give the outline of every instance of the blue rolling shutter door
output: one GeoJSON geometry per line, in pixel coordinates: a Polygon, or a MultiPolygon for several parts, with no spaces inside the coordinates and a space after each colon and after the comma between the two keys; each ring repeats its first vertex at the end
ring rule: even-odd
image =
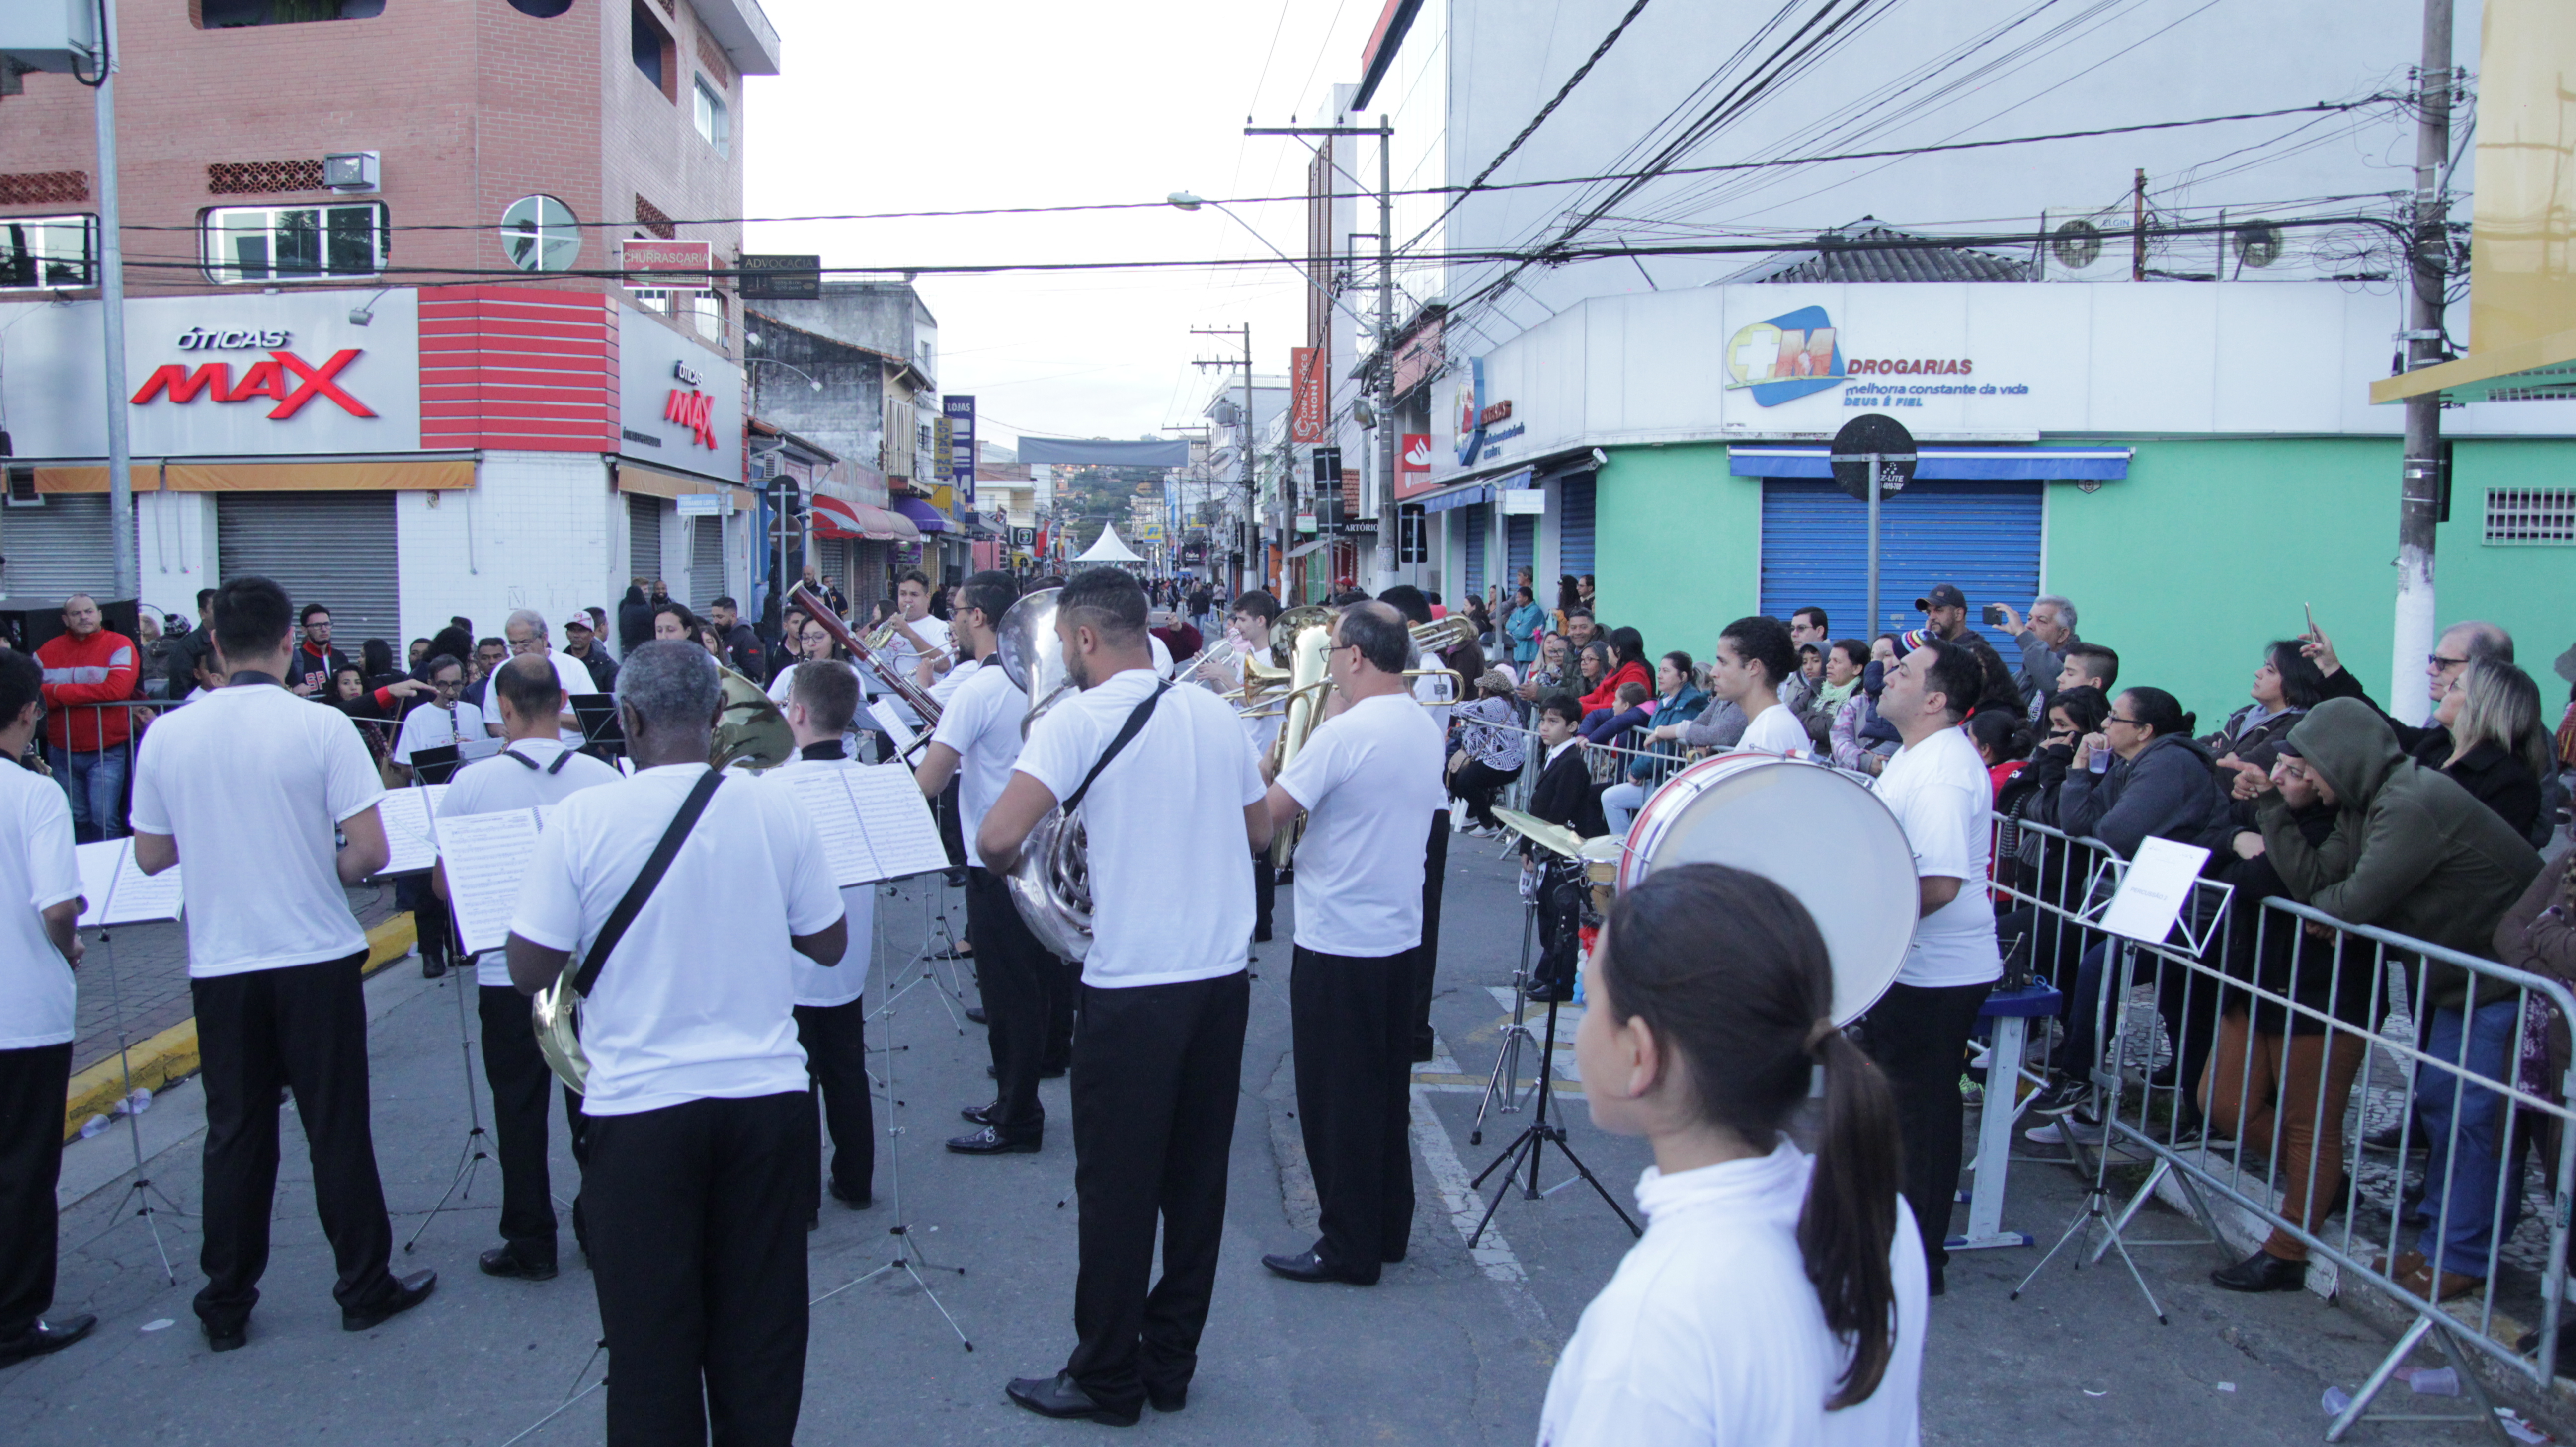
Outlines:
{"type": "Polygon", "coordinates": [[[1480,595],[1486,582],[1487,536],[1490,526],[1490,506],[1475,505],[1457,510],[1466,530],[1464,542],[1465,558],[1464,566],[1465,590],[1460,599],[1461,607],[1466,596],[1480,595]]]}
{"type": "Polygon", "coordinates": [[[2043,486],[2040,482],[1918,481],[1881,505],[1881,617],[1873,625],[1864,619],[1867,563],[1866,506],[1825,481],[1772,479],[1764,481],[1761,604],[1764,612],[1785,620],[1798,606],[1824,607],[1835,637],[1862,637],[1919,627],[1923,619],[1912,603],[1937,582],[1956,583],[1970,601],[1970,624],[2003,650],[2010,638],[1982,622],[1982,608],[1993,601],[2025,608],[2038,589],[2043,486]]]}
{"type": "MultiPolygon", "coordinates": [[[[1595,502],[1597,473],[1583,472],[1566,476],[1561,487],[1561,519],[1560,570],[1562,574],[1579,577],[1595,571],[1595,502]]],[[[1548,589],[1539,588],[1542,597],[1548,596],[1548,589]]]]}
{"type": "Polygon", "coordinates": [[[1505,604],[1510,604],[1512,600],[1509,590],[1515,585],[1520,569],[1534,567],[1535,542],[1537,517],[1526,514],[1506,516],[1506,568],[1503,576],[1494,580],[1505,588],[1505,604]]]}

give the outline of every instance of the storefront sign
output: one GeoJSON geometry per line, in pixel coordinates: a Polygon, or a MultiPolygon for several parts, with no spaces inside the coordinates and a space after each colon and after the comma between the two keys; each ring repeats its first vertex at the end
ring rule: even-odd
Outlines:
{"type": "Polygon", "coordinates": [[[942,398],[942,416],[949,425],[948,454],[940,459],[961,495],[971,505],[975,496],[976,427],[975,422],[976,400],[973,395],[950,394],[942,398]]]}
{"type": "Polygon", "coordinates": [[[736,284],[742,299],[816,299],[819,295],[821,257],[813,254],[745,254],[738,257],[736,284]]]}
{"type": "MultiPolygon", "coordinates": [[[[672,240],[629,238],[620,243],[621,268],[628,273],[670,273],[672,281],[704,284],[712,265],[711,243],[704,240],[672,240]]],[[[659,278],[646,278],[658,284],[659,278]]]]}
{"type": "Polygon", "coordinates": [[[1323,349],[1291,348],[1292,400],[1290,442],[1302,445],[1324,442],[1329,429],[1330,387],[1325,371],[1323,349]]]}
{"type": "Polygon", "coordinates": [[[1429,490],[1432,485],[1430,477],[1434,459],[1431,435],[1407,433],[1400,436],[1393,496],[1394,500],[1401,501],[1429,490]]]}
{"type": "Polygon", "coordinates": [[[620,383],[620,450],[637,458],[729,481],[741,481],[743,384],[740,367],[666,323],[658,314],[629,305],[620,307],[617,348],[620,383]]]}
{"type": "MultiPolygon", "coordinates": [[[[336,290],[140,298],[126,302],[127,424],[135,457],[256,457],[304,454],[409,452],[420,448],[418,293],[403,288],[380,293],[336,290]],[[351,320],[352,303],[370,298],[364,327],[351,320]]],[[[96,302],[0,305],[0,334],[6,337],[6,368],[0,371],[0,396],[16,457],[94,459],[106,453],[101,315],[96,302]]]]}

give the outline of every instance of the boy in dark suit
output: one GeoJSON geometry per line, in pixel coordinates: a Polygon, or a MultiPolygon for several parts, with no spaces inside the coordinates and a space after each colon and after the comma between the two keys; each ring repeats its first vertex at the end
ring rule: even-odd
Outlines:
{"type": "MultiPolygon", "coordinates": [[[[1542,701],[1536,725],[1544,753],[1543,770],[1532,795],[1530,813],[1541,821],[1569,828],[1588,839],[1608,832],[1600,802],[1601,786],[1591,781],[1579,731],[1583,709],[1572,693],[1556,693],[1542,701]]],[[[1537,869],[1541,958],[1529,998],[1542,1003],[1573,998],[1584,874],[1578,862],[1523,844],[1524,869],[1537,869]]]]}

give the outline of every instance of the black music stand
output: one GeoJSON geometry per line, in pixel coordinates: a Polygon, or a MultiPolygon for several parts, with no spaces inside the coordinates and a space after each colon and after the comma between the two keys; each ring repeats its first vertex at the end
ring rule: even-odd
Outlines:
{"type": "Polygon", "coordinates": [[[461,751],[455,744],[421,748],[413,750],[411,766],[420,782],[426,784],[446,783],[462,763],[461,751]]]}
{"type": "Polygon", "coordinates": [[[604,759],[623,755],[626,744],[613,695],[605,693],[569,694],[569,703],[580,729],[584,751],[604,759]]]}

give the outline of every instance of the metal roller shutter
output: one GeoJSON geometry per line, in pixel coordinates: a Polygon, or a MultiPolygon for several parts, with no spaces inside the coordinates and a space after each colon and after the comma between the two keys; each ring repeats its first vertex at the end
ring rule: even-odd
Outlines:
{"type": "Polygon", "coordinates": [[[689,604],[693,610],[703,615],[716,598],[724,594],[723,518],[701,516],[692,519],[691,550],[688,572],[689,604]]]}
{"type": "Polygon", "coordinates": [[[2025,608],[2038,590],[2043,482],[1917,481],[1881,505],[1881,617],[1874,625],[1865,620],[1867,548],[1865,506],[1826,481],[1769,479],[1763,487],[1761,607],[1782,620],[1802,605],[1824,608],[1836,637],[1862,637],[1919,627],[1923,618],[1911,605],[1936,582],[1959,585],[1970,603],[1970,624],[2002,650],[2011,642],[2001,630],[1982,624],[1982,608],[1993,601],[2025,608]]]}
{"type": "Polygon", "coordinates": [[[1560,572],[1566,575],[1578,577],[1595,571],[1595,529],[1596,473],[1584,472],[1566,476],[1561,487],[1561,521],[1560,572]]]}
{"type": "Polygon", "coordinates": [[[1465,522],[1466,532],[1464,542],[1464,586],[1458,602],[1463,606],[1465,598],[1480,595],[1484,588],[1490,524],[1489,505],[1476,505],[1458,510],[1465,522]]]}
{"type": "Polygon", "coordinates": [[[662,578],[662,503],[660,499],[643,494],[626,494],[630,537],[630,575],[650,580],[662,578]]]}
{"type": "MultiPolygon", "coordinates": [[[[1506,516],[1506,568],[1504,576],[1497,580],[1507,590],[1503,601],[1508,605],[1514,600],[1508,590],[1515,585],[1521,568],[1534,568],[1537,517],[1527,514],[1506,516]]],[[[1535,577],[1533,583],[1534,595],[1537,591],[1535,577]]]]}
{"type": "Polygon", "coordinates": [[[299,612],[308,603],[318,602],[331,609],[334,646],[355,660],[365,639],[384,638],[402,658],[403,640],[399,610],[396,493],[389,491],[222,494],[217,501],[218,559],[221,579],[262,575],[282,585],[299,612]]]}
{"type": "Polygon", "coordinates": [[[0,598],[51,603],[79,591],[107,600],[114,588],[113,539],[109,498],[103,494],[49,494],[40,505],[10,506],[0,512],[0,556],[7,560],[0,574],[0,598]]]}

